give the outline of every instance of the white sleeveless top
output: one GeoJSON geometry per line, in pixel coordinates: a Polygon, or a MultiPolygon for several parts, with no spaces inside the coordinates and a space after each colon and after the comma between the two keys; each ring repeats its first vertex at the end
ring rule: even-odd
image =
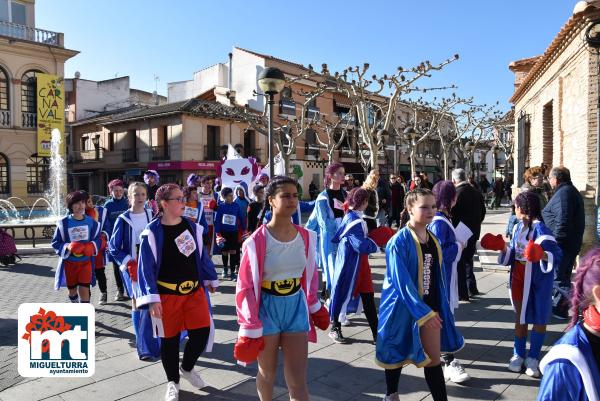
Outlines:
{"type": "Polygon", "coordinates": [[[275,281],[301,277],[305,268],[307,262],[304,242],[300,233],[298,232],[295,238],[289,242],[282,242],[274,238],[266,228],[266,252],[264,264],[263,281],[275,281]]]}

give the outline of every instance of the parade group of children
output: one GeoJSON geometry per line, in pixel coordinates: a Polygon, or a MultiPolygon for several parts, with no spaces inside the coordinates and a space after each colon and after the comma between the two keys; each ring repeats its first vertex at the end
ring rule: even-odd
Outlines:
{"type": "MultiPolygon", "coordinates": [[[[345,175],[343,165],[335,162],[326,169],[326,188],[318,197],[306,228],[293,222],[300,206],[296,180],[280,176],[254,186],[252,201],[247,200],[245,189],[222,188],[218,195],[207,178],[190,177],[185,188],[170,183],[156,188],[150,202],[147,182],[129,184],[127,208],[122,209],[123,182],[111,182],[112,203],[96,208],[84,191],[73,192],[65,199],[70,213],[58,223],[52,244],[60,258],[54,288],[68,287],[70,302],[90,302],[90,289],[97,277],[102,299],[106,303],[105,250],[115,266],[124,290],[132,300],[132,317],[139,359],[161,359],[168,381],[165,400],[178,400],[180,376],[199,389],[206,385],[193,368],[201,353],[211,351],[214,333],[209,294],[219,285],[211,256],[213,251],[222,253],[224,277],[237,280],[235,302],[240,331],[232,355],[243,364],[258,361],[257,390],[261,401],[272,400],[280,348],[283,354],[283,370],[291,401],[309,400],[306,372],[309,342],[316,342],[315,327],[325,331],[333,324],[328,336],[337,343],[347,343],[340,330],[349,313],[365,312],[375,344],[375,363],[385,369],[386,400],[399,400],[398,387],[403,367],[410,364],[424,368],[424,376],[434,400],[447,400],[444,374],[456,383],[470,379],[454,355],[466,344],[453,319],[458,300],[456,264],[467,241],[451,223],[450,211],[457,197],[451,181],[439,181],[432,191],[418,188],[406,194],[405,205],[409,220],[396,234],[386,227],[370,228],[362,217],[371,197],[368,189],[355,188],[347,194],[341,188],[345,175]],[[387,264],[377,313],[368,256],[384,246],[387,264]],[[181,365],[179,359],[179,344],[187,336],[181,365]],[[319,295],[318,269],[323,275],[323,289],[319,295]]],[[[519,221],[507,246],[502,236],[483,235],[482,247],[500,252],[499,262],[510,267],[510,298],[516,312],[514,350],[508,369],[537,377],[544,372],[539,399],[598,400],[600,328],[600,251],[591,251],[578,270],[574,294],[572,328],[540,364],[540,353],[550,315],[553,268],[560,262],[561,250],[541,219],[539,199],[526,191],[515,198],[515,210],[519,221]],[[526,353],[528,327],[531,323],[530,346],[526,353]]],[[[158,175],[153,173],[152,184],[158,185],[158,175]]]]}

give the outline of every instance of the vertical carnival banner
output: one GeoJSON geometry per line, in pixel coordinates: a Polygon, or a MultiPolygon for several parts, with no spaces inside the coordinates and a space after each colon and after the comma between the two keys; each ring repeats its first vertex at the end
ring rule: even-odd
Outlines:
{"type": "MultiPolygon", "coordinates": [[[[37,73],[36,78],[37,84],[36,88],[37,92],[37,154],[41,157],[50,157],[51,153],[51,132],[56,127],[63,135],[65,130],[64,84],[64,79],[55,75],[37,73]]],[[[60,153],[64,156],[64,141],[62,141],[61,149],[60,153]]]]}

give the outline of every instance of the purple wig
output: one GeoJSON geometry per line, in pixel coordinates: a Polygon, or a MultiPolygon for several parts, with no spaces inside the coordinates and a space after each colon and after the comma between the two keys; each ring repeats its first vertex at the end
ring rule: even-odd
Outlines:
{"type": "Polygon", "coordinates": [[[324,182],[326,187],[328,186],[331,181],[332,176],[339,170],[339,169],[344,168],[343,164],[339,162],[334,162],[330,164],[326,167],[325,173],[325,177],[324,182]]]}
{"type": "Polygon", "coordinates": [[[517,195],[514,202],[516,207],[520,208],[522,213],[528,216],[530,221],[537,220],[542,220],[541,211],[541,206],[540,199],[538,195],[532,191],[525,191],[527,192],[522,192],[517,195]]]}
{"type": "Polygon", "coordinates": [[[365,203],[369,199],[369,195],[368,191],[361,187],[356,187],[351,190],[347,196],[346,201],[348,207],[353,208],[359,207],[365,203]]]}
{"type": "Polygon", "coordinates": [[[149,184],[149,177],[153,176],[155,180],[155,184],[157,185],[159,183],[160,179],[160,177],[157,171],[155,170],[147,170],[146,172],[145,170],[143,177],[144,181],[148,186],[149,184]]]}
{"type": "Polygon", "coordinates": [[[600,247],[595,247],[582,257],[577,268],[575,280],[573,286],[571,301],[571,310],[572,316],[568,327],[571,327],[577,323],[580,315],[593,301],[592,291],[593,287],[600,284],[600,247]]]}
{"type": "Polygon", "coordinates": [[[451,206],[452,208],[452,203],[456,196],[456,190],[452,182],[447,180],[443,180],[445,181],[440,181],[435,184],[432,190],[436,200],[436,205],[439,211],[443,211],[450,212],[451,206]]]}

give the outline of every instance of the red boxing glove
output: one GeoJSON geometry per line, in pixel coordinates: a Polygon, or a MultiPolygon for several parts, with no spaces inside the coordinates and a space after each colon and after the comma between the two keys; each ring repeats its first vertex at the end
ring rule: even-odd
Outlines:
{"type": "Polygon", "coordinates": [[[208,204],[208,208],[212,210],[216,210],[218,205],[217,204],[216,200],[212,199],[214,200],[211,200],[208,204]]]}
{"type": "Polygon", "coordinates": [[[82,245],[82,252],[84,256],[88,257],[93,256],[96,250],[95,246],[92,242],[88,242],[83,244],[82,245]]]}
{"type": "Polygon", "coordinates": [[[69,251],[73,254],[79,255],[83,254],[84,245],[83,243],[75,242],[71,242],[67,247],[69,251]]]}
{"type": "Polygon", "coordinates": [[[495,235],[487,233],[481,238],[481,245],[484,249],[498,251],[503,251],[506,245],[504,240],[501,234],[495,235]]]}
{"type": "Polygon", "coordinates": [[[243,337],[239,337],[235,344],[234,349],[234,358],[242,362],[249,363],[254,362],[257,358],[259,354],[264,348],[265,345],[263,337],[255,338],[243,337]]]}
{"type": "Polygon", "coordinates": [[[395,232],[389,227],[385,226],[381,226],[372,230],[368,235],[380,248],[386,246],[387,242],[391,239],[395,232]]]}
{"type": "Polygon", "coordinates": [[[138,265],[136,260],[130,259],[127,264],[127,269],[131,280],[137,282],[138,276],[137,278],[138,265]]]}
{"type": "Polygon", "coordinates": [[[539,244],[535,244],[533,240],[529,240],[528,244],[524,251],[524,255],[525,259],[531,262],[535,263],[539,262],[543,258],[544,252],[543,248],[539,244]]]}
{"type": "Polygon", "coordinates": [[[316,312],[312,314],[311,315],[312,321],[315,326],[322,330],[326,330],[329,326],[330,322],[330,319],[328,311],[324,305],[322,305],[320,309],[316,312]]]}

